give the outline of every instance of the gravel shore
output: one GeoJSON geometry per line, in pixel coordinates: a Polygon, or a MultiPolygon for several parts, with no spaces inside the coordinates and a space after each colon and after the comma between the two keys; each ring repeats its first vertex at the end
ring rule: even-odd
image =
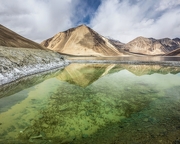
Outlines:
{"type": "Polygon", "coordinates": [[[35,49],[23,48],[18,48],[4,47],[0,46],[0,85],[2,85],[16,80],[22,77],[26,76],[45,71],[68,65],[68,63],[65,59],[64,61],[64,57],[57,53],[52,51],[46,50],[35,49]]]}
{"type": "Polygon", "coordinates": [[[170,66],[174,66],[179,67],[180,65],[180,61],[138,61],[122,60],[81,60],[83,59],[79,60],[78,59],[74,60],[74,58],[72,61],[71,59],[67,61],[70,63],[107,63],[120,64],[124,64],[139,65],[155,65],[170,66]]]}

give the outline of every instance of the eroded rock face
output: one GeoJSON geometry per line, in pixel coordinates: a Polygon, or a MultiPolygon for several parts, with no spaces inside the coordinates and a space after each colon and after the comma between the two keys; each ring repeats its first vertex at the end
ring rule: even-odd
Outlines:
{"type": "Polygon", "coordinates": [[[180,48],[177,49],[171,52],[166,54],[166,56],[180,56],[180,48]]]}
{"type": "Polygon", "coordinates": [[[46,49],[46,48],[37,43],[25,38],[18,34],[5,27],[0,24],[0,46],[11,47],[16,47],[21,48],[19,47],[26,48],[41,49],[46,49]]]}
{"type": "Polygon", "coordinates": [[[159,39],[157,40],[153,38],[149,38],[139,37],[135,39],[124,45],[123,48],[124,50],[129,52],[138,54],[153,55],[163,55],[168,53],[179,48],[180,48],[180,39],[176,38],[177,39],[168,39],[170,38],[159,39]]]}
{"type": "Polygon", "coordinates": [[[42,42],[41,45],[46,47],[52,50],[62,53],[71,55],[86,56],[116,56],[121,55],[123,54],[119,52],[116,47],[111,44],[108,39],[100,35],[96,32],[88,27],[84,25],[82,25],[75,28],[73,28],[63,32],[61,32],[57,34],[53,37],[42,42]]]}
{"type": "Polygon", "coordinates": [[[63,66],[67,64],[67,63],[61,55],[55,52],[47,50],[48,51],[37,49],[20,48],[16,48],[2,47],[1,45],[0,50],[0,85],[16,80],[19,78],[32,74],[33,74],[44,71],[63,66]]]}
{"type": "Polygon", "coordinates": [[[123,46],[126,44],[124,43],[123,43],[117,40],[111,39],[113,38],[108,38],[109,42],[116,47],[119,52],[125,54],[126,54],[123,49],[123,46]]]}

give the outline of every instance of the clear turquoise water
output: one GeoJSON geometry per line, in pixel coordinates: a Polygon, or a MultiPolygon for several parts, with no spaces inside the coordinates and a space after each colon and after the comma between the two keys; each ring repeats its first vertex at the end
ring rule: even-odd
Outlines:
{"type": "Polygon", "coordinates": [[[175,143],[179,142],[180,136],[180,67],[164,67],[157,65],[127,65],[123,64],[119,65],[115,64],[78,64],[74,63],[69,65],[65,69],[44,75],[35,76],[35,79],[32,78],[25,80],[14,89],[6,87],[6,92],[0,100],[0,143],[79,143],[100,144],[105,143],[122,144],[126,143],[130,144],[149,143],[175,143]],[[38,78],[40,83],[36,83],[38,78]]]}

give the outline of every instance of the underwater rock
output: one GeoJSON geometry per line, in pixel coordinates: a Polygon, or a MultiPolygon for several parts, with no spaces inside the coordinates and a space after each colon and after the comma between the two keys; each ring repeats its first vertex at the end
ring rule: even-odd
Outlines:
{"type": "Polygon", "coordinates": [[[41,113],[38,117],[40,119],[44,117],[41,113]]]}
{"type": "Polygon", "coordinates": [[[88,130],[90,128],[88,127],[87,127],[83,130],[88,130]]]}
{"type": "Polygon", "coordinates": [[[71,131],[75,130],[75,128],[69,128],[70,132],[71,131]]]}
{"type": "Polygon", "coordinates": [[[42,135],[43,138],[47,137],[46,136],[46,134],[42,131],[41,130],[40,135],[42,135]]]}
{"type": "Polygon", "coordinates": [[[180,129],[180,125],[176,127],[176,129],[180,129]]]}
{"type": "Polygon", "coordinates": [[[82,134],[82,138],[87,138],[89,136],[86,134],[82,134]]]}
{"type": "Polygon", "coordinates": [[[145,122],[148,122],[149,120],[150,119],[146,118],[142,120],[145,122]]]}
{"type": "Polygon", "coordinates": [[[44,123],[43,122],[42,127],[47,128],[49,127],[48,124],[44,123]]]}
{"type": "Polygon", "coordinates": [[[149,93],[158,93],[160,91],[151,89],[150,88],[149,93]]]}
{"type": "Polygon", "coordinates": [[[60,122],[60,126],[65,126],[66,124],[66,122],[62,122],[61,124],[60,122]]]}
{"type": "Polygon", "coordinates": [[[172,142],[174,143],[171,144],[180,144],[180,140],[178,139],[172,142]]]}
{"type": "Polygon", "coordinates": [[[41,134],[37,136],[34,136],[30,137],[29,142],[34,143],[33,139],[38,139],[43,137],[41,134]]]}
{"type": "Polygon", "coordinates": [[[148,92],[142,91],[138,92],[141,94],[146,94],[148,92]]]}

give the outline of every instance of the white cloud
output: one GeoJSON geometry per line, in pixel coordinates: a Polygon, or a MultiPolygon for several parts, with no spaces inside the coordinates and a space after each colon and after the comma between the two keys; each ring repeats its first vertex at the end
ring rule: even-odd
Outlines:
{"type": "Polygon", "coordinates": [[[139,36],[151,37],[158,38],[171,37],[169,38],[180,37],[180,6],[179,8],[180,0],[167,0],[165,3],[164,0],[153,1],[147,0],[136,1],[136,3],[132,3],[132,1],[128,0],[103,0],[101,5],[96,13],[95,17],[91,21],[90,26],[95,30],[105,36],[109,36],[115,39],[117,39],[123,42],[128,42],[133,39],[139,36]]]}
{"type": "Polygon", "coordinates": [[[22,35],[33,40],[40,42],[40,41],[48,38],[61,31],[63,31],[73,26],[72,18],[75,11],[76,6],[78,2],[78,0],[25,0],[27,1],[21,0],[0,0],[1,5],[0,6],[0,23],[5,26],[22,35]]]}
{"type": "MultiPolygon", "coordinates": [[[[123,42],[127,42],[133,39],[138,36],[152,37],[157,38],[169,37],[172,38],[176,37],[180,37],[180,0],[159,0],[155,1],[149,0],[101,0],[101,4],[98,9],[94,14],[94,8],[89,6],[87,1],[81,0],[14,0],[0,0],[0,23],[5,26],[20,34],[21,35],[33,40],[40,42],[54,35],[59,32],[76,26],[84,22],[87,16],[94,16],[90,21],[90,23],[86,22],[88,25],[99,33],[105,36],[109,36],[115,39],[117,39],[123,42]]],[[[93,0],[91,1],[93,4],[93,0]]]]}
{"type": "Polygon", "coordinates": [[[160,1],[156,9],[157,10],[162,11],[163,10],[170,9],[178,5],[180,5],[180,0],[160,0],[160,1]]]}

